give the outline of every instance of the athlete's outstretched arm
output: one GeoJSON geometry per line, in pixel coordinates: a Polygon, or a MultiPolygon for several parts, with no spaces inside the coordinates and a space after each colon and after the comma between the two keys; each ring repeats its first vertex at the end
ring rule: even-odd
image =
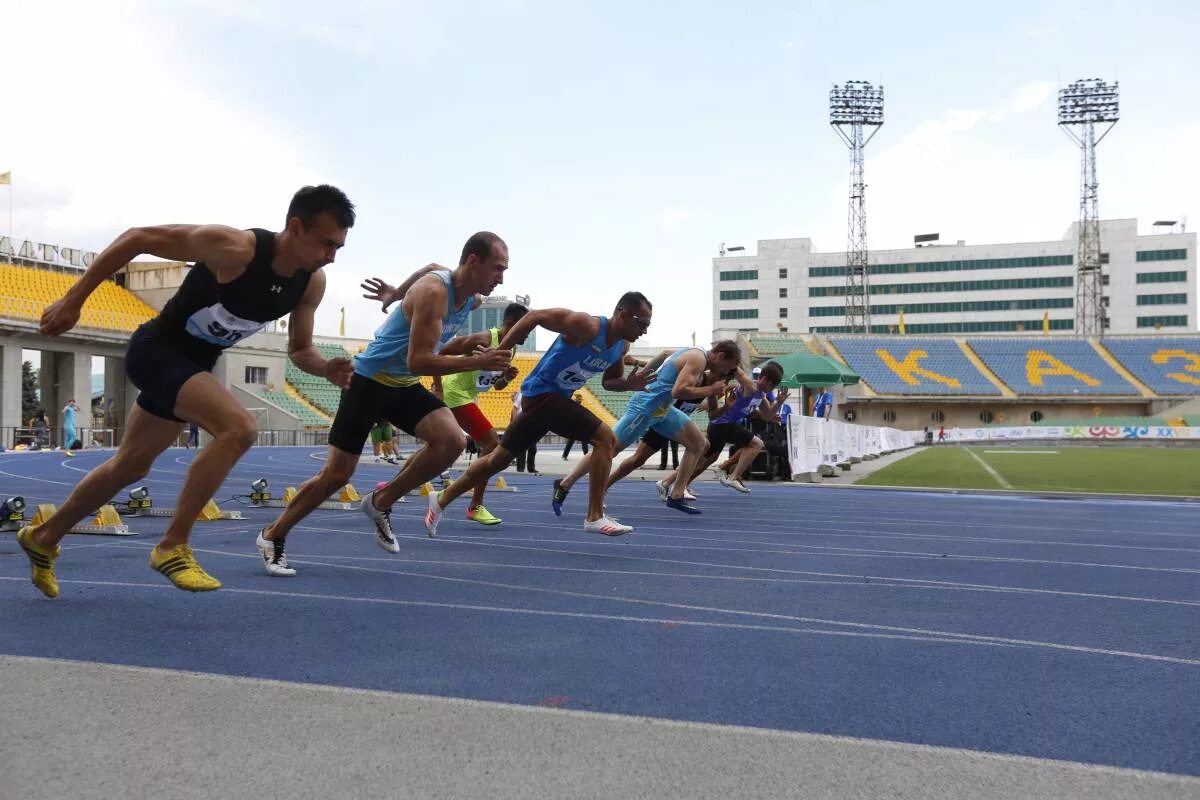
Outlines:
{"type": "Polygon", "coordinates": [[[312,276],[302,298],[291,314],[288,329],[288,355],[292,362],[305,372],[323,377],[341,388],[347,387],[354,369],[349,357],[326,359],[313,344],[312,338],[315,314],[326,288],[326,274],[318,269],[312,276]]]}
{"type": "Polygon", "coordinates": [[[490,332],[485,331],[453,338],[439,349],[439,353],[446,355],[464,355],[472,353],[479,347],[488,347],[491,341],[490,332]]]}
{"type": "Polygon", "coordinates": [[[393,287],[380,278],[367,278],[359,286],[366,292],[362,297],[372,300],[376,300],[382,303],[381,312],[386,313],[391,304],[402,300],[415,282],[429,273],[436,271],[450,271],[445,267],[436,263],[432,263],[415,271],[397,287],[393,287]]]}
{"type": "Polygon", "coordinates": [[[67,291],[61,299],[46,307],[41,318],[39,329],[42,334],[53,336],[66,332],[77,324],[83,304],[93,291],[133,259],[141,255],[150,255],[170,260],[190,262],[203,262],[211,269],[242,267],[250,263],[254,255],[255,243],[254,233],[218,225],[163,225],[128,229],[105,248],[81,277],[67,291]]]}
{"type": "MultiPolygon", "coordinates": [[[[621,359],[609,366],[602,375],[602,387],[609,391],[624,391],[635,392],[643,390],[653,379],[653,375],[644,372],[635,367],[625,376],[624,371],[624,360],[621,359]]],[[[627,354],[629,345],[627,341],[623,346],[623,352],[627,354]]]]}
{"type": "Polygon", "coordinates": [[[600,328],[599,319],[589,314],[564,308],[549,308],[529,311],[508,331],[498,345],[498,349],[509,350],[525,339],[528,333],[538,326],[567,337],[568,343],[575,345],[581,345],[598,335],[600,328]]]}

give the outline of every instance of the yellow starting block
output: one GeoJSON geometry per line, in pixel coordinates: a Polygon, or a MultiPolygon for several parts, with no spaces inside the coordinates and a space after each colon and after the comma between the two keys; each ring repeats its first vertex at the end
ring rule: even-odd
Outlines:
{"type": "Polygon", "coordinates": [[[352,484],[347,484],[341,491],[336,501],[347,503],[361,502],[361,497],[352,484]]]}
{"type": "Polygon", "coordinates": [[[495,491],[510,492],[519,492],[519,489],[509,484],[502,475],[496,478],[494,486],[491,488],[495,491]]]}
{"type": "MultiPolygon", "coordinates": [[[[126,536],[137,534],[130,530],[121,520],[113,505],[104,505],[99,510],[91,523],[80,523],[70,529],[69,533],[126,536]]],[[[56,513],[56,506],[52,504],[39,504],[31,525],[37,525],[43,523],[56,513]]]]}
{"type": "Polygon", "coordinates": [[[214,500],[210,499],[201,510],[196,521],[235,520],[245,519],[245,516],[238,510],[225,511],[219,508],[214,500]]]}

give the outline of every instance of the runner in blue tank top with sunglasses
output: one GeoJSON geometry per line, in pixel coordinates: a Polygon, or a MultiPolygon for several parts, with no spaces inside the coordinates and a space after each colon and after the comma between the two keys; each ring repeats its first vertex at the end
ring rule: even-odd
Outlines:
{"type": "Polygon", "coordinates": [[[493,452],[476,460],[457,480],[440,493],[431,495],[425,524],[431,535],[435,532],[443,509],[460,495],[506,468],[514,457],[549,432],[593,445],[591,487],[585,530],[612,536],[633,530],[603,514],[604,492],[615,446],[614,433],[581,404],[571,398],[592,377],[601,374],[604,388],[611,391],[641,391],[653,377],[635,370],[625,376],[624,361],[630,343],[642,336],[650,325],[652,306],[642,293],[629,292],[621,297],[611,317],[605,318],[561,308],[531,311],[511,328],[500,343],[500,349],[510,347],[539,325],[560,335],[521,386],[522,409],[493,452]]]}

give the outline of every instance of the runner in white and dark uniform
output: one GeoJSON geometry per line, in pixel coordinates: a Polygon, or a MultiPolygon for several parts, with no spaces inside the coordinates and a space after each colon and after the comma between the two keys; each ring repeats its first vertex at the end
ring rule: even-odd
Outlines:
{"type": "Polygon", "coordinates": [[[259,229],[247,231],[216,225],[169,225],[131,229],[110,244],[60,300],[44,309],[40,332],[55,337],[75,327],[87,296],[135,257],[146,254],[170,260],[195,262],[182,284],[157,317],[141,326],[130,338],[125,363],[129,379],[141,390],[116,455],[87,474],[54,515],[40,525],[23,528],[17,538],[32,564],[32,582],[51,598],[59,593],[53,566],[59,551],[58,543],[77,522],[111,499],[119,489],[145,477],[157,456],[174,443],[187,421],[203,427],[213,438],[192,462],[166,533],[150,554],[150,565],[182,589],[201,592],[220,588],[220,583],[201,569],[187,543],[194,520],[256,437],[255,424],[236,397],[210,374],[222,351],[289,313],[289,357],[300,368],[344,387],[352,373],[349,359],[325,359],[312,343],[314,313],[324,293],[326,280],[321,268],[333,262],[355,220],[354,205],[335,187],[325,185],[300,189],[290,202],[285,229],[277,233],[259,229]]]}
{"type": "Polygon", "coordinates": [[[593,444],[589,508],[584,529],[606,535],[619,535],[633,529],[603,514],[604,491],[615,446],[614,433],[572,396],[593,376],[601,373],[605,389],[612,391],[638,391],[646,387],[651,377],[636,370],[624,375],[624,360],[629,344],[645,333],[651,321],[652,306],[642,293],[629,292],[621,297],[610,319],[562,308],[530,311],[507,332],[498,347],[510,348],[538,325],[560,334],[521,386],[522,404],[520,413],[506,431],[497,448],[474,462],[461,476],[442,492],[431,494],[426,519],[427,531],[434,536],[443,510],[457,497],[506,468],[514,457],[549,432],[593,444]]]}

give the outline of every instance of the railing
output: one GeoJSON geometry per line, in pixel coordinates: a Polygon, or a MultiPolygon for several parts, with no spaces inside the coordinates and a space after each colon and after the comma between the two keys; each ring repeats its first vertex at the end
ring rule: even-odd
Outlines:
{"type": "MultiPolygon", "coordinates": [[[[55,449],[62,446],[62,429],[49,428],[39,434],[35,428],[26,426],[0,427],[0,443],[6,451],[21,447],[28,449],[55,449]]],[[[114,428],[82,428],[77,430],[77,438],[82,444],[83,448],[96,447],[113,448],[119,441],[119,430],[114,428]]]]}

